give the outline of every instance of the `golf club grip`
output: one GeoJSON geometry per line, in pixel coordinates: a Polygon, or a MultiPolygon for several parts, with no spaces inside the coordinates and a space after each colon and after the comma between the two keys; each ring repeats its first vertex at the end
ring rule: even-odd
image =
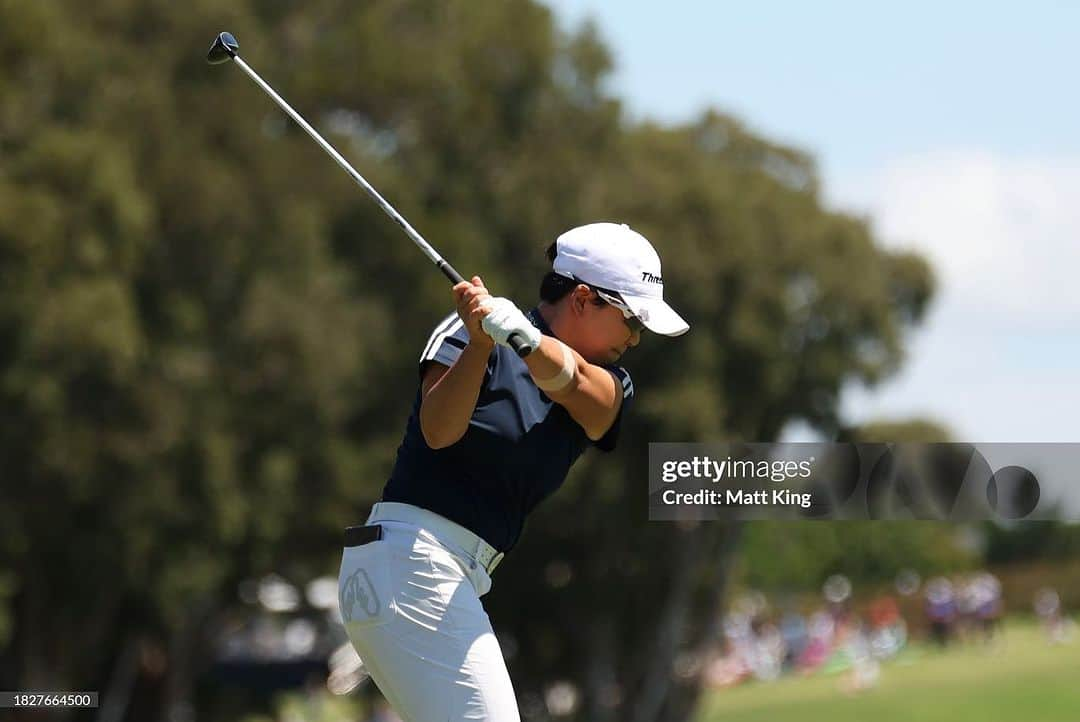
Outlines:
{"type": "Polygon", "coordinates": [[[534,350],[522,336],[517,333],[512,333],[508,339],[508,343],[518,356],[523,358],[529,355],[534,350]]]}
{"type": "MultiPolygon", "coordinates": [[[[509,337],[507,342],[519,357],[523,358],[529,355],[534,350],[520,334],[514,333],[509,337]]],[[[466,280],[449,263],[444,260],[440,260],[437,264],[439,270],[443,272],[454,285],[458,284],[466,280]]]]}
{"type": "Polygon", "coordinates": [[[436,264],[440,271],[442,271],[454,285],[462,282],[466,280],[446,261],[441,259],[436,264]]]}

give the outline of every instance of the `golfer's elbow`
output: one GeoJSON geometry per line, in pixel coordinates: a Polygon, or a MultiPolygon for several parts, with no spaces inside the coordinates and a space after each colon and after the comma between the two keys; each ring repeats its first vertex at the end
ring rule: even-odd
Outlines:
{"type": "Polygon", "coordinates": [[[421,408],[420,421],[421,432],[426,444],[431,448],[436,450],[448,447],[452,445],[462,438],[467,428],[467,423],[460,428],[448,423],[445,419],[431,418],[421,408]]]}
{"type": "Polygon", "coordinates": [[[572,383],[560,392],[549,394],[551,399],[566,408],[571,417],[580,425],[589,439],[595,441],[603,437],[612,426],[621,406],[622,395],[618,393],[611,372],[599,367],[588,365],[575,375],[572,383]]]}

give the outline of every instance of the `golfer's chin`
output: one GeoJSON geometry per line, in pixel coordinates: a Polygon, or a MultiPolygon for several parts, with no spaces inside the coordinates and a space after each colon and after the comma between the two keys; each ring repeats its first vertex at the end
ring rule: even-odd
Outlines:
{"type": "Polygon", "coordinates": [[[607,363],[614,363],[620,360],[624,353],[624,350],[618,349],[611,349],[608,354],[608,358],[604,361],[607,363]]]}
{"type": "Polygon", "coordinates": [[[618,361],[624,354],[626,349],[619,347],[613,347],[602,350],[594,350],[588,353],[582,353],[578,351],[587,362],[595,365],[612,364],[618,361]]]}

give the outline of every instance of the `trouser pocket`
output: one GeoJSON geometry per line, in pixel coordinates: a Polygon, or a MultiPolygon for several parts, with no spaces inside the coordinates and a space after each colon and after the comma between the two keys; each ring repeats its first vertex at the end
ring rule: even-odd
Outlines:
{"type": "Polygon", "coordinates": [[[346,627],[355,629],[379,625],[389,621],[392,615],[393,591],[391,587],[390,552],[386,540],[376,540],[357,546],[344,548],[339,578],[339,602],[341,614],[346,627]]]}

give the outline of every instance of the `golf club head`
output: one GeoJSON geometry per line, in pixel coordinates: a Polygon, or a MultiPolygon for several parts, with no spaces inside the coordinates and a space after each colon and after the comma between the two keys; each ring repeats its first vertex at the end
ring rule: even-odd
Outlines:
{"type": "Polygon", "coordinates": [[[239,46],[237,41],[231,33],[223,32],[217,36],[207,55],[207,62],[211,64],[220,64],[228,61],[234,58],[237,54],[239,46]]]}

